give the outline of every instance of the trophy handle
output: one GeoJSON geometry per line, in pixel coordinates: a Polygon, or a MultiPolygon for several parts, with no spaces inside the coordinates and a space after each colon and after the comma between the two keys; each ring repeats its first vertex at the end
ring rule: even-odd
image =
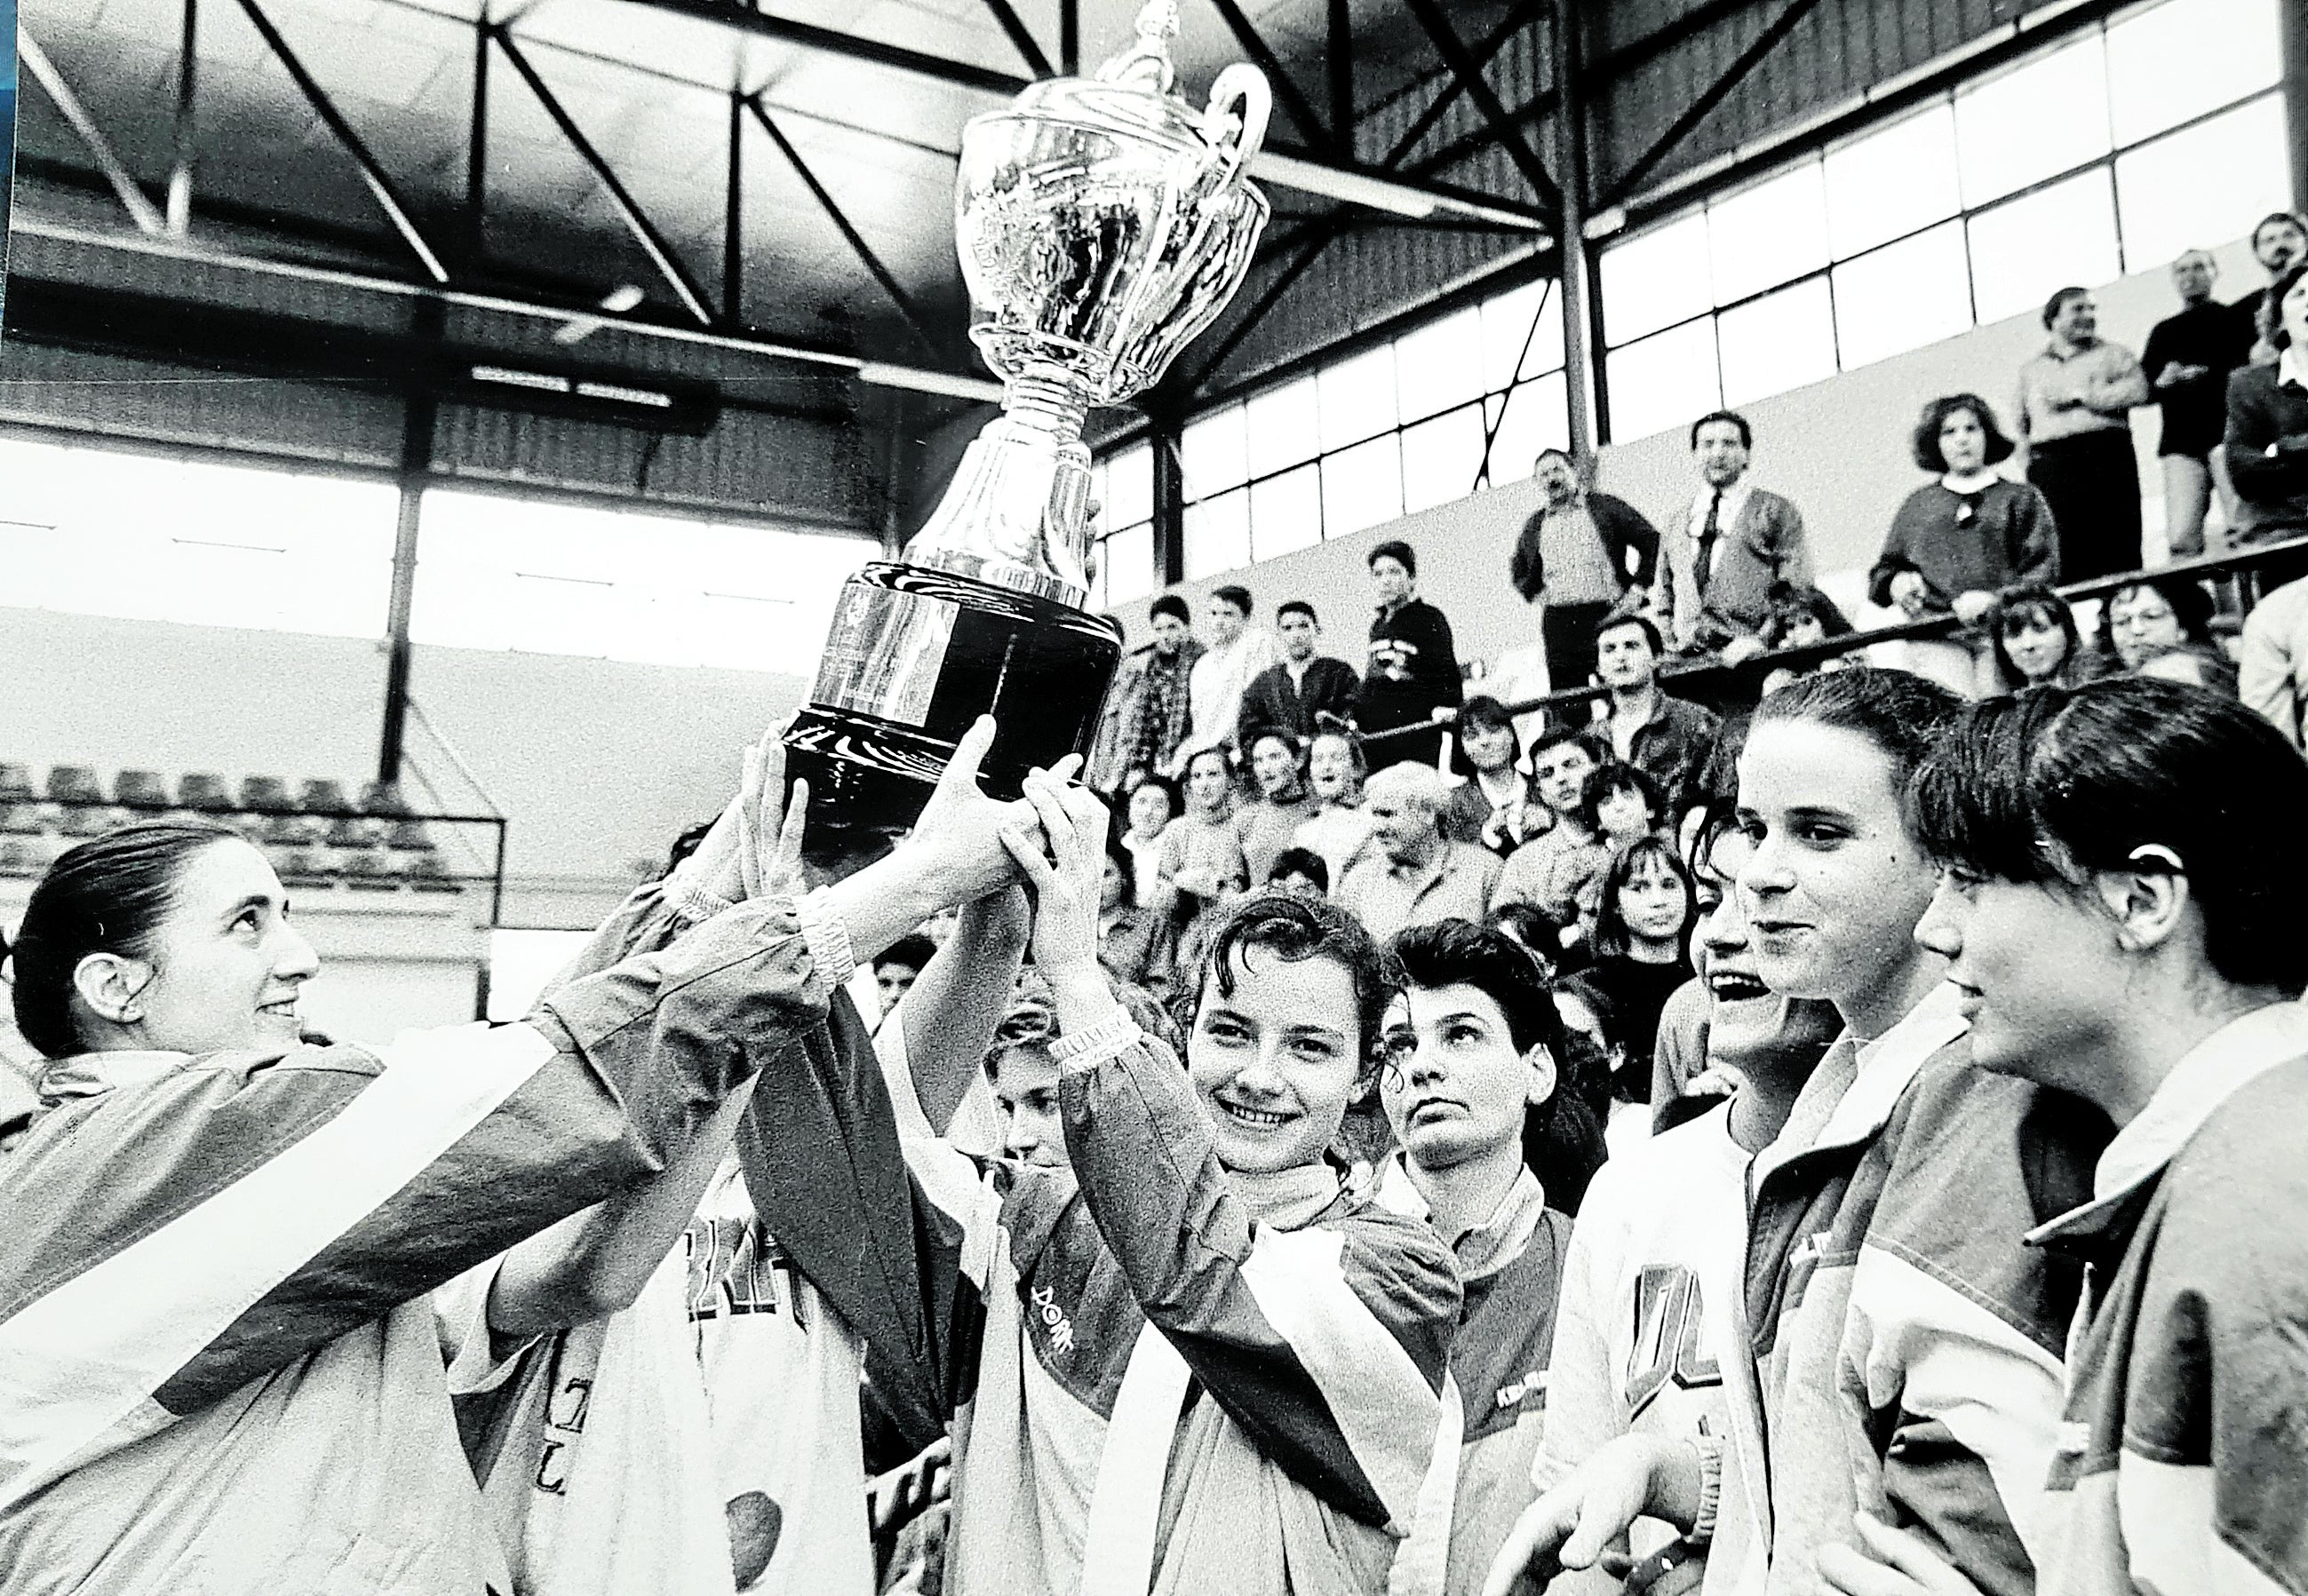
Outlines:
{"type": "Polygon", "coordinates": [[[1212,83],[1203,119],[1203,131],[1215,148],[1218,159],[1217,184],[1230,181],[1262,145],[1271,110],[1271,88],[1263,73],[1250,64],[1237,63],[1225,68],[1212,83]],[[1232,114],[1239,105],[1238,122],[1232,114]]]}

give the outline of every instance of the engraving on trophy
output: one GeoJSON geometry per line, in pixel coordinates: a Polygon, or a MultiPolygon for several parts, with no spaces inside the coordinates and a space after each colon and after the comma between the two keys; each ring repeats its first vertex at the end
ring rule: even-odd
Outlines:
{"type": "Polygon", "coordinates": [[[811,778],[813,825],[900,828],[918,811],[944,755],[979,713],[993,713],[1001,728],[982,774],[988,791],[1012,797],[1026,769],[1087,748],[1120,654],[1120,629],[1084,612],[1090,593],[1089,456],[1081,431],[1089,408],[1123,403],[1158,381],[1182,348],[1208,327],[1242,284],[1270,208],[1242,171],[1262,141],[1271,104],[1268,83],[1255,68],[1239,64],[1221,71],[1200,112],[1173,97],[1168,41],[1179,29],[1176,0],[1153,0],[1138,14],[1135,42],[1090,78],[1046,79],[964,128],[957,176],[956,248],[974,305],[973,340],[1004,385],[1003,412],[970,444],[942,502],[896,564],[870,565],[847,586],[812,698],[788,734],[797,773],[811,778]]]}

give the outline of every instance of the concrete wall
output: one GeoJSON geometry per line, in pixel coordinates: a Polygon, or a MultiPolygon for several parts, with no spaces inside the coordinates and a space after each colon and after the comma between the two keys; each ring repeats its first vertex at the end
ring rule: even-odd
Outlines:
{"type": "MultiPolygon", "coordinates": [[[[1835,378],[1742,407],[1756,431],[1754,480],[1794,499],[1804,511],[1825,588],[1851,608],[1899,502],[1925,479],[1908,458],[1908,438],[1924,402],[1944,392],[1977,390],[2008,420],[2016,368],[2043,345],[2042,327],[2034,313],[1998,322],[1835,378]]],[[[1237,580],[1253,592],[1264,618],[1285,598],[1305,597],[1325,620],[1327,650],[1357,661],[1371,612],[1365,553],[1384,539],[1405,538],[1419,553],[1421,593],[1451,617],[1462,660],[1493,661],[1537,643],[1537,613],[1521,601],[1507,581],[1507,561],[1522,522],[1537,507],[1537,488],[1526,480],[1247,568],[1180,585],[1197,606],[1211,587],[1237,580]]],[[[1675,524],[1699,485],[1683,430],[1606,445],[1601,452],[1599,486],[1631,502],[1663,528],[1675,524]]],[[[2161,267],[2096,289],[2102,334],[2139,351],[2152,324],[2178,307],[2161,267]]],[[[2152,408],[2135,413],[2133,433],[2149,502],[2149,553],[2160,546],[2160,472],[2154,455],[2159,417],[2152,408]]],[[[2262,276],[2241,242],[2219,249],[2222,297],[2233,299],[2259,287],[2262,276]]],[[[1146,605],[1140,602],[1115,613],[1134,642],[1143,641],[1146,605]]]]}

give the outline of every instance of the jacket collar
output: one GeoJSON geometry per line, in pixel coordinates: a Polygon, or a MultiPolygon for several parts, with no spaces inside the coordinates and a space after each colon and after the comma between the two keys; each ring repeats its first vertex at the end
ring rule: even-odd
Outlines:
{"type": "Polygon", "coordinates": [[[2181,1058],[2135,1118],[2119,1130],[2101,1155],[2096,1171],[2092,1201],[2035,1230],[2027,1239],[2033,1244],[2070,1242],[2107,1231],[2130,1210],[2131,1199],[2144,1193],[2222,1103],[2265,1072],[2308,1053],[2308,1005],[2280,1001],[2243,1015],[2215,1031],[2181,1058]]]}
{"type": "MultiPolygon", "coordinates": [[[[1743,474],[1737,481],[1722,490],[1722,502],[1718,518],[1718,534],[1727,539],[1730,536],[1734,524],[1756,489],[1751,470],[1743,474]]],[[[1696,542],[1703,530],[1709,504],[1717,490],[1702,482],[1692,500],[1686,528],[1687,535],[1696,542]]]]}
{"type": "MultiPolygon", "coordinates": [[[[1521,1168],[1493,1214],[1484,1223],[1454,1237],[1442,1238],[1452,1248],[1462,1279],[1476,1279],[1495,1272],[1523,1254],[1543,1220],[1546,1202],[1542,1186],[1527,1166],[1521,1168]]],[[[1399,1148],[1389,1154],[1380,1167],[1371,1199],[1382,1209],[1431,1224],[1432,1209],[1408,1173],[1404,1153],[1399,1148]]]]}
{"type": "Polygon", "coordinates": [[[152,1051],[119,1051],[78,1054],[49,1062],[39,1077],[38,1088],[44,1102],[54,1103],[74,1098],[93,1097],[119,1087],[143,1085],[189,1066],[193,1056],[180,1052],[152,1051]]]}
{"type": "Polygon", "coordinates": [[[2297,344],[2291,344],[2280,352],[2277,367],[2278,386],[2288,384],[2297,388],[2308,390],[2308,358],[2297,344]]]}
{"type": "Polygon", "coordinates": [[[1960,1012],[1960,990],[1942,981],[1884,1034],[1863,1044],[1847,1030],[1830,1049],[1804,1086],[1779,1137],[1757,1157],[1754,1178],[1759,1183],[1764,1175],[1799,1154],[1823,1148],[1862,1145],[1881,1132],[1898,1103],[1925,1062],[1941,1049],[1968,1034],[1968,1022],[1960,1012]]]}

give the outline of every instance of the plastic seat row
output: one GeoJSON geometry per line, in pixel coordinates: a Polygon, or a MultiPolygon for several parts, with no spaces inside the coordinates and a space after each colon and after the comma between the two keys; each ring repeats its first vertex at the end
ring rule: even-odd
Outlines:
{"type": "Polygon", "coordinates": [[[161,774],[147,769],[124,769],[116,774],[110,794],[106,793],[93,767],[63,764],[49,768],[44,791],[35,788],[28,765],[0,761],[0,805],[23,805],[40,802],[75,806],[110,804],[134,811],[185,810],[204,812],[245,811],[263,814],[354,815],[392,819],[408,817],[412,811],[396,785],[372,781],[362,785],[357,802],[348,797],[345,783],[331,778],[306,778],[294,796],[283,777],[251,775],[241,781],[237,799],[223,776],[211,772],[187,772],[180,777],[173,798],[161,774]]]}

